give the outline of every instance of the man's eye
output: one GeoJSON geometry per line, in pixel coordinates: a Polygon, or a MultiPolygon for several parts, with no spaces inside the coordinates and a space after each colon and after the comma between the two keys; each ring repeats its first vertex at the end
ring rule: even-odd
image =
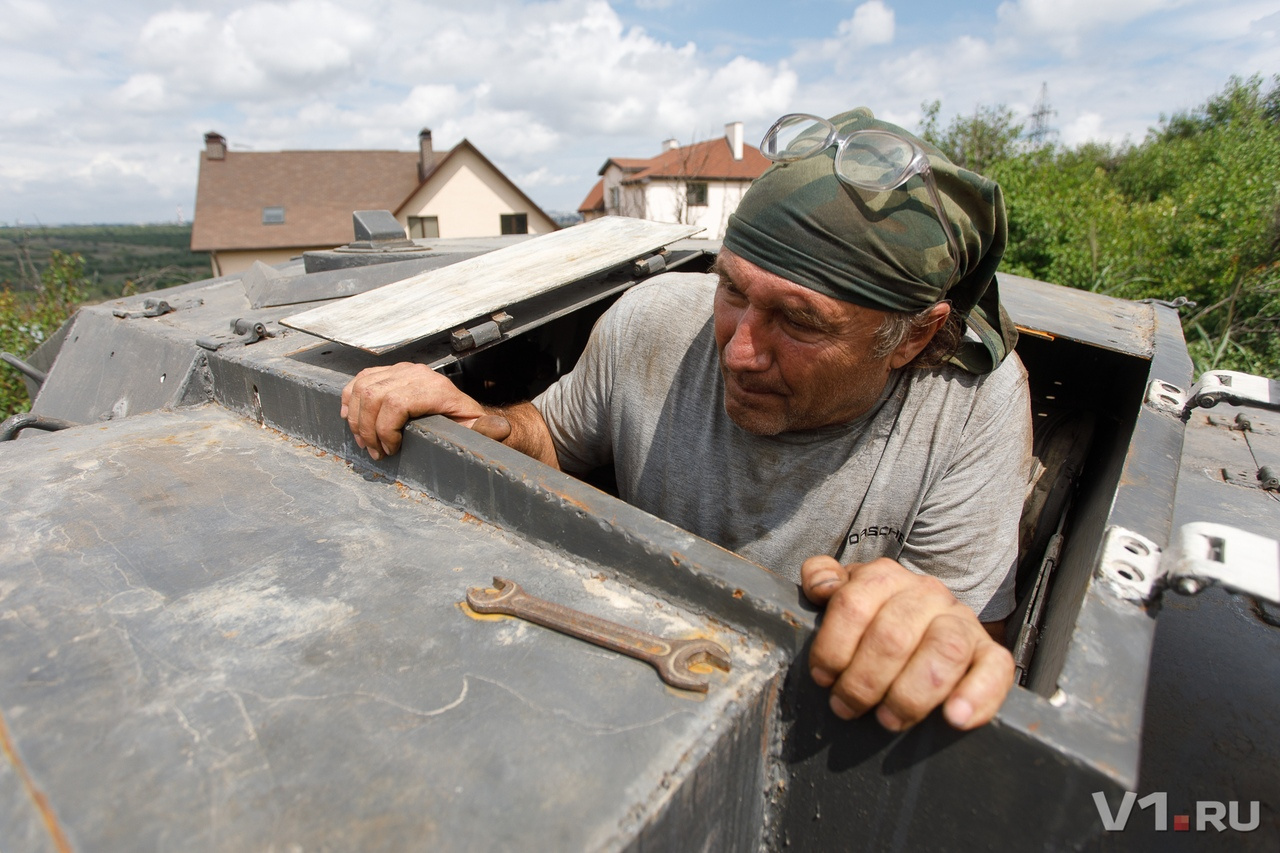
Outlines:
{"type": "Polygon", "coordinates": [[[789,327],[800,332],[813,333],[819,331],[818,327],[813,321],[808,318],[793,316],[787,316],[783,319],[789,327]]]}

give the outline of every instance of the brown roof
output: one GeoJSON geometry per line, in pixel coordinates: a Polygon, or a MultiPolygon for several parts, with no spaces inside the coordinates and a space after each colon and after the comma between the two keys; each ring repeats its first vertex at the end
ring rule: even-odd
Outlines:
{"type": "MultiPolygon", "coordinates": [[[[634,183],[657,178],[720,180],[753,180],[761,175],[771,163],[754,146],[743,145],[743,157],[740,161],[733,158],[728,139],[720,138],[668,150],[655,157],[643,162],[645,166],[624,179],[622,183],[634,183]]],[[[616,164],[624,162],[615,159],[616,164]]]]}
{"type": "MultiPolygon", "coordinates": [[[[209,159],[202,150],[191,246],[192,250],[280,248],[341,245],[352,241],[352,211],[370,209],[396,210],[419,185],[418,152],[380,151],[336,151],[226,152],[224,160],[209,159]],[[284,224],[263,225],[262,219],[264,207],[284,207],[284,224]]],[[[437,154],[436,163],[446,155],[437,154]]]]}
{"type": "Polygon", "coordinates": [[[603,179],[599,179],[589,192],[585,199],[578,208],[578,212],[585,213],[605,210],[603,187],[603,179]]]}
{"type": "Polygon", "coordinates": [[[625,172],[634,172],[642,170],[648,166],[653,158],[609,158],[597,173],[602,176],[608,168],[610,164],[616,165],[625,172]]]}

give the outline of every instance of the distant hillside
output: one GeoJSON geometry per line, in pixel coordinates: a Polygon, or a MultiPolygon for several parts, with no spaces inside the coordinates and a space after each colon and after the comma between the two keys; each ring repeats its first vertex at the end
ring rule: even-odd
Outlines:
{"type": "Polygon", "coordinates": [[[92,225],[87,226],[30,227],[0,227],[0,287],[16,291],[31,290],[35,279],[47,263],[52,250],[80,254],[84,259],[90,299],[117,298],[129,283],[133,293],[211,277],[208,254],[190,252],[191,225],[92,225]]]}

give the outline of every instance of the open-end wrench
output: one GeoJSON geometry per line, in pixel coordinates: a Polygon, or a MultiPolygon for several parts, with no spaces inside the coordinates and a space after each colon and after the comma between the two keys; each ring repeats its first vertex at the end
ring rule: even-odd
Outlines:
{"type": "Polygon", "coordinates": [[[689,670],[690,663],[706,663],[727,672],[731,669],[728,652],[716,642],[703,639],[686,639],[668,640],[527,594],[514,581],[494,576],[494,590],[478,587],[467,590],[467,603],[475,612],[503,614],[518,617],[649,663],[656,669],[664,682],[675,687],[702,692],[708,691],[708,681],[689,670]]]}

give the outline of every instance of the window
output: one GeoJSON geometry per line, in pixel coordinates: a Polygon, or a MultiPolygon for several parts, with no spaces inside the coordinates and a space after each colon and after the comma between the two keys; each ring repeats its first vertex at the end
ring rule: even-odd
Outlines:
{"type": "Polygon", "coordinates": [[[262,208],[262,224],[266,225],[277,224],[285,224],[285,208],[282,206],[271,206],[262,208]]]}
{"type": "Polygon", "coordinates": [[[707,182],[689,182],[686,188],[686,199],[688,206],[707,206],[707,182]]]}
{"type": "Polygon", "coordinates": [[[515,214],[503,214],[500,216],[501,222],[501,232],[503,235],[514,234],[528,234],[527,213],[517,213],[515,214]]]}
{"type": "Polygon", "coordinates": [[[408,216],[408,223],[409,237],[413,239],[420,238],[434,238],[439,236],[438,218],[434,216],[408,216]]]}
{"type": "Polygon", "coordinates": [[[609,190],[609,201],[608,208],[615,211],[620,207],[620,189],[617,187],[611,187],[609,190]]]}

